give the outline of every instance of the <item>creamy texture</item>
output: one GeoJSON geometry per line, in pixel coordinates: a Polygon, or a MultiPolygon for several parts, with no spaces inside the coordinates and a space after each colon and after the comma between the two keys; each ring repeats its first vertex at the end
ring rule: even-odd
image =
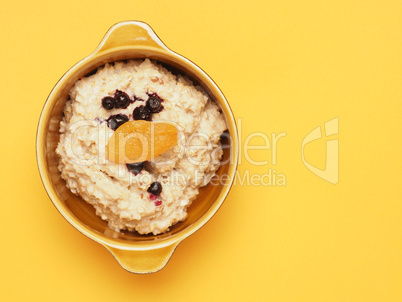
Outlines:
{"type": "Polygon", "coordinates": [[[104,65],[95,74],[78,81],[70,91],[70,99],[66,104],[63,118],[60,124],[60,140],[56,151],[60,156],[59,170],[69,189],[75,194],[79,195],[96,209],[97,215],[106,220],[111,228],[117,231],[123,230],[136,231],[142,234],[152,233],[156,235],[168,231],[169,227],[186,218],[188,207],[198,194],[199,188],[208,184],[219,167],[223,152],[220,143],[220,136],[226,129],[225,121],[217,106],[200,88],[195,86],[188,78],[178,75],[174,75],[163,67],[146,59],[104,65]],[[143,106],[151,93],[157,93],[163,100],[163,111],[153,114],[152,121],[168,121],[176,124],[180,132],[179,143],[173,148],[148,162],[145,168],[137,176],[127,170],[126,164],[117,164],[107,161],[106,148],[109,139],[114,131],[108,127],[106,119],[115,114],[125,114],[133,121],[132,112],[138,106],[143,106]],[[137,99],[125,109],[105,110],[101,104],[102,97],[114,96],[116,89],[120,90],[137,99]],[[161,182],[163,190],[156,200],[147,190],[153,181],[161,182]]]}

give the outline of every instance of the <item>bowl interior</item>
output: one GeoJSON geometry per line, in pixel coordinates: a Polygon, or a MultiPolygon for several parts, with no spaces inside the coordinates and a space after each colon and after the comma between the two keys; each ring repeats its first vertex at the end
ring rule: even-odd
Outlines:
{"type": "MultiPolygon", "coordinates": [[[[233,163],[233,142],[231,138],[236,135],[234,122],[228,115],[228,105],[204,74],[185,62],[181,58],[153,50],[139,50],[125,49],[105,54],[89,57],[70,69],[57,85],[49,97],[48,102],[50,106],[44,133],[44,151],[46,159],[46,172],[57,197],[52,199],[54,203],[58,203],[58,207],[61,212],[67,212],[78,220],[81,228],[88,228],[101,237],[106,237],[115,241],[130,242],[163,240],[186,231],[188,227],[200,222],[206,214],[212,210],[217,210],[223,201],[222,191],[228,190],[229,179],[224,182],[220,181],[219,184],[210,184],[200,189],[200,193],[188,209],[188,216],[186,220],[171,227],[170,231],[160,235],[141,235],[135,232],[124,231],[119,233],[109,228],[106,222],[96,215],[94,208],[79,197],[73,194],[66,186],[58,169],[59,157],[55,152],[59,139],[59,124],[62,118],[62,113],[71,88],[77,80],[94,72],[99,66],[115,61],[131,59],[149,58],[159,62],[173,73],[178,73],[188,76],[196,85],[200,85],[218,105],[222,111],[229,129],[227,138],[223,138],[224,152],[222,164],[216,174],[220,176],[232,173],[229,168],[233,163]]],[[[234,176],[229,174],[229,178],[234,176]]]]}

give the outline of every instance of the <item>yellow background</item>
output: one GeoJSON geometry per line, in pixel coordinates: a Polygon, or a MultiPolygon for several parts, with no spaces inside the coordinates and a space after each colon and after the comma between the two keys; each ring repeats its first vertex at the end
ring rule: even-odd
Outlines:
{"type": "MultiPolygon", "coordinates": [[[[44,1],[0,0],[1,108],[1,191],[0,224],[1,228],[0,281],[2,301],[347,301],[402,301],[402,253],[401,130],[401,45],[402,12],[400,1],[255,1],[152,1],[44,1]],[[286,176],[286,186],[256,186],[236,183],[222,207],[209,223],[180,244],[167,266],[160,272],[149,275],[131,274],[122,269],[106,249],[82,235],[67,223],[54,207],[43,189],[36,166],[35,149],[35,132],[41,109],[51,89],[67,69],[94,50],[109,27],[122,19],[146,21],[169,47],[197,63],[217,82],[229,101],[237,119],[241,119],[242,142],[252,133],[259,131],[266,134],[285,132],[287,136],[279,140],[276,165],[255,166],[246,161],[243,153],[239,174],[261,175],[272,169],[286,176]],[[308,132],[335,117],[339,117],[339,184],[333,185],[316,176],[305,167],[301,159],[301,142],[308,132]]],[[[306,148],[306,157],[313,164],[323,169],[325,145],[322,140],[306,148]]],[[[271,150],[253,150],[248,155],[254,160],[271,159],[271,150]]],[[[263,143],[256,137],[250,143],[256,145],[263,143]]]]}

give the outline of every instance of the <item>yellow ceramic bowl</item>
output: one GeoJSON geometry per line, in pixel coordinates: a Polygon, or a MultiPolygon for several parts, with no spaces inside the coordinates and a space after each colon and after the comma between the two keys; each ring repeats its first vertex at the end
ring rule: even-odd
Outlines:
{"type": "Polygon", "coordinates": [[[135,21],[125,21],[112,26],[94,52],[71,68],[59,81],[53,89],[45,104],[39,121],[37,133],[37,160],[40,174],[45,188],[50,198],[58,210],[68,222],[85,235],[106,247],[123,267],[131,272],[142,273],[154,272],[164,267],[178,244],[185,238],[193,233],[206,223],[215,213],[226,198],[235,176],[238,154],[238,139],[236,126],[233,114],[227,101],[217,86],[208,75],[192,62],[167,48],[147,24],[135,21]],[[62,113],[69,91],[76,81],[106,63],[121,60],[138,58],[149,58],[165,64],[169,70],[186,75],[196,83],[200,85],[220,107],[226,120],[230,137],[228,141],[230,147],[224,150],[223,164],[218,171],[218,175],[227,175],[225,183],[217,185],[210,184],[200,190],[200,194],[188,209],[188,216],[186,220],[173,226],[169,232],[159,235],[140,235],[134,232],[116,232],[109,228],[106,222],[97,216],[93,208],[79,197],[71,193],[61,178],[58,168],[58,157],[54,151],[59,140],[59,123],[62,117],[62,113]]]}

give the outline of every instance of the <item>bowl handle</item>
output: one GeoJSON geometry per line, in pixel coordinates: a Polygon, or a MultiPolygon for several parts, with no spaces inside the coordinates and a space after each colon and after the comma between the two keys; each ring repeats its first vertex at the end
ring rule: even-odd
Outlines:
{"type": "Polygon", "coordinates": [[[155,249],[143,250],[132,250],[117,248],[106,245],[104,245],[111,253],[123,268],[130,272],[142,274],[151,273],[158,271],[164,267],[167,263],[178,244],[178,241],[168,246],[160,248],[155,249]]]}
{"type": "Polygon", "coordinates": [[[165,50],[169,50],[167,47],[159,38],[149,25],[143,22],[137,21],[124,21],[115,24],[107,32],[94,52],[94,54],[104,52],[110,49],[114,49],[119,47],[132,46],[134,45],[143,48],[157,48],[165,50]]]}

